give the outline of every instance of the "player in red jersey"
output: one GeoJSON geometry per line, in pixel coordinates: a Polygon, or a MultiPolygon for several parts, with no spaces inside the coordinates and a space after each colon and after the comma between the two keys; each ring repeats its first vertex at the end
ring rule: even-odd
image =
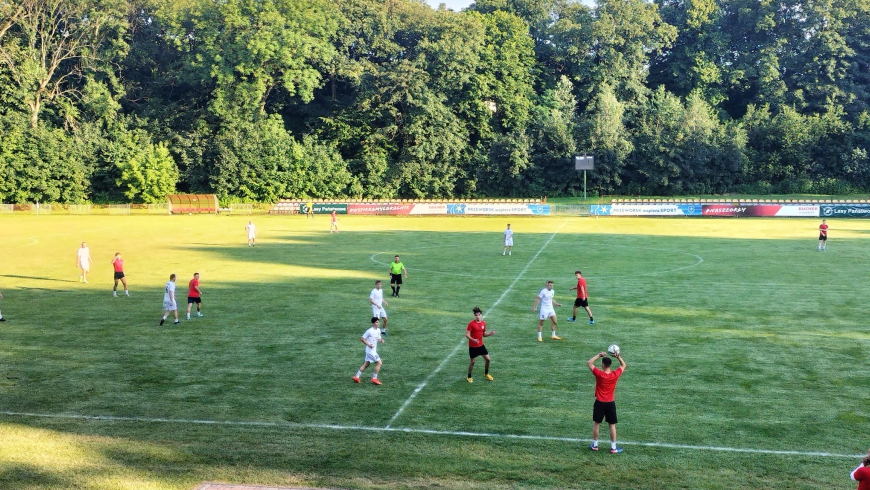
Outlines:
{"type": "Polygon", "coordinates": [[[828,226],[824,218],[819,227],[819,242],[818,251],[822,251],[826,250],[826,245],[828,226]]]}
{"type": "Polygon", "coordinates": [[[120,252],[115,254],[112,263],[114,270],[114,278],[113,297],[117,297],[117,288],[119,280],[122,282],[125,295],[129,297],[129,293],[125,276],[123,269],[123,260],[120,252]]]}
{"type": "Polygon", "coordinates": [[[588,291],[586,287],[586,281],[580,270],[575,271],[575,276],[578,281],[577,286],[573,287],[568,291],[577,289],[577,297],[575,300],[573,310],[573,316],[567,321],[572,322],[576,321],[576,313],[578,307],[583,307],[586,311],[589,317],[589,324],[594,324],[594,321],[592,313],[588,305],[588,291]]]}
{"type": "Polygon", "coordinates": [[[199,274],[197,271],[189,283],[189,288],[187,302],[188,302],[187,309],[186,319],[190,321],[191,305],[195,303],[196,305],[197,317],[202,317],[201,308],[201,298],[202,292],[199,286],[199,274]]]}
{"type": "Polygon", "coordinates": [[[609,426],[611,442],[611,453],[615,454],[623,452],[622,448],[617,447],[616,440],[616,430],[617,418],[615,402],[615,389],[618,379],[624,372],[626,364],[618,353],[612,355],[620,361],[620,367],[611,372],[612,361],[604,351],[587,360],[588,367],[596,379],[595,388],[595,400],[593,408],[593,441],[589,448],[597,452],[600,424],[605,419],[609,426]],[[593,362],[601,357],[603,370],[597,368],[593,362]]]}
{"type": "Polygon", "coordinates": [[[868,455],[863,458],[861,465],[851,472],[850,477],[853,480],[859,482],[857,490],[870,490],[870,451],[868,451],[868,455]]]}
{"type": "Polygon", "coordinates": [[[485,359],[485,378],[490,381],[493,381],[493,377],[489,373],[490,363],[491,359],[483,342],[483,337],[491,336],[495,334],[495,330],[486,331],[486,324],[482,319],[482,313],[479,307],[473,307],[475,319],[468,323],[465,336],[469,341],[469,349],[470,363],[468,369],[467,382],[473,383],[472,372],[476,357],[481,356],[485,359]]]}

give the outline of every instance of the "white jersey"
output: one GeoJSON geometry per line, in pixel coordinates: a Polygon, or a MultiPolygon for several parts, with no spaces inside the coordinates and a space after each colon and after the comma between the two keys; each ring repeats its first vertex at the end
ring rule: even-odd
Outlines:
{"type": "Polygon", "coordinates": [[[505,230],[504,235],[506,241],[511,240],[512,240],[513,230],[512,230],[508,228],[508,229],[505,230]]]}
{"type": "Polygon", "coordinates": [[[383,299],[383,290],[375,288],[371,291],[370,296],[371,303],[375,306],[382,307],[383,299]]]}
{"type": "Polygon", "coordinates": [[[175,297],[176,285],[174,281],[168,281],[165,286],[164,303],[171,303],[175,297]]]}
{"type": "Polygon", "coordinates": [[[541,300],[540,306],[542,311],[546,309],[551,311],[553,308],[553,300],[555,292],[554,290],[549,290],[545,288],[541,290],[538,296],[541,300]]]}
{"type": "Polygon", "coordinates": [[[246,225],[245,230],[246,228],[247,234],[249,239],[255,238],[256,233],[256,229],[255,225],[251,223],[251,224],[246,225]]]}
{"type": "Polygon", "coordinates": [[[79,265],[84,268],[88,268],[90,264],[91,259],[90,258],[89,247],[83,247],[79,248],[77,253],[78,257],[79,265]]]}
{"type": "Polygon", "coordinates": [[[374,358],[378,358],[377,351],[377,345],[381,338],[381,333],[379,328],[375,327],[371,327],[366,331],[362,337],[372,347],[366,346],[366,357],[369,358],[370,356],[374,358]]]}

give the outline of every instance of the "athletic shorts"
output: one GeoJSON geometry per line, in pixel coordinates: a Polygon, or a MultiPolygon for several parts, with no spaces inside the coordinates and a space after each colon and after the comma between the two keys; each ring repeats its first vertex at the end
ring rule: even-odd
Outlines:
{"type": "Polygon", "coordinates": [[[513,239],[511,238],[504,241],[505,246],[513,247],[513,239]]]}
{"type": "Polygon", "coordinates": [[[188,296],[187,301],[188,304],[194,304],[192,303],[200,304],[201,302],[201,297],[192,297],[188,296]]]}
{"type": "Polygon", "coordinates": [[[121,279],[125,277],[125,275],[123,271],[115,271],[114,274],[114,279],[117,280],[121,279]]]}
{"type": "Polygon", "coordinates": [[[365,362],[374,363],[381,361],[381,359],[378,354],[374,353],[374,354],[370,353],[366,353],[365,358],[365,362]]]}
{"type": "Polygon", "coordinates": [[[255,235],[253,234],[248,234],[248,240],[253,240],[255,239],[255,235]]]}
{"type": "Polygon", "coordinates": [[[402,283],[402,274],[392,274],[391,272],[390,277],[391,275],[390,284],[396,284],[401,285],[402,283]]]}
{"type": "Polygon", "coordinates": [[[605,420],[609,424],[616,424],[617,420],[616,407],[615,402],[603,402],[596,399],[593,408],[593,422],[600,423],[605,420]]]}
{"type": "Polygon", "coordinates": [[[477,347],[473,347],[469,346],[469,358],[473,359],[479,356],[484,356],[488,355],[488,351],[484,345],[477,347]]]}
{"type": "Polygon", "coordinates": [[[588,298],[576,298],[574,303],[574,307],[588,307],[588,298]]]}
{"type": "Polygon", "coordinates": [[[164,301],[163,303],[163,307],[164,311],[176,311],[177,309],[177,303],[173,303],[168,301],[164,301]]]}
{"type": "Polygon", "coordinates": [[[540,314],[539,319],[541,320],[545,320],[551,317],[551,316],[555,316],[555,312],[553,308],[543,308],[540,310],[540,314]]]}
{"type": "Polygon", "coordinates": [[[372,317],[381,318],[387,318],[387,313],[383,307],[375,306],[377,305],[372,305],[372,317]]]}
{"type": "Polygon", "coordinates": [[[820,234],[819,239],[821,241],[826,241],[827,237],[828,236],[824,235],[820,234]]]}

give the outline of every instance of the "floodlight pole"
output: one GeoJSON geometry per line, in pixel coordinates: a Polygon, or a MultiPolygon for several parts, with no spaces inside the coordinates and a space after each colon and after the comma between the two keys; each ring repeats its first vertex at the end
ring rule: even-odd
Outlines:
{"type": "Polygon", "coordinates": [[[583,196],[584,202],[587,198],[587,185],[586,174],[586,170],[583,171],[584,192],[583,196]]]}

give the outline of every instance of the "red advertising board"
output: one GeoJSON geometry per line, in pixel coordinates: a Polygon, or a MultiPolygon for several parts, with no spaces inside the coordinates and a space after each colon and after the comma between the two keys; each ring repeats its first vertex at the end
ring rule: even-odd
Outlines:
{"type": "Polygon", "coordinates": [[[410,214],[412,209],[414,208],[414,204],[364,203],[360,204],[349,204],[347,210],[347,214],[388,215],[403,215],[410,214]]]}

